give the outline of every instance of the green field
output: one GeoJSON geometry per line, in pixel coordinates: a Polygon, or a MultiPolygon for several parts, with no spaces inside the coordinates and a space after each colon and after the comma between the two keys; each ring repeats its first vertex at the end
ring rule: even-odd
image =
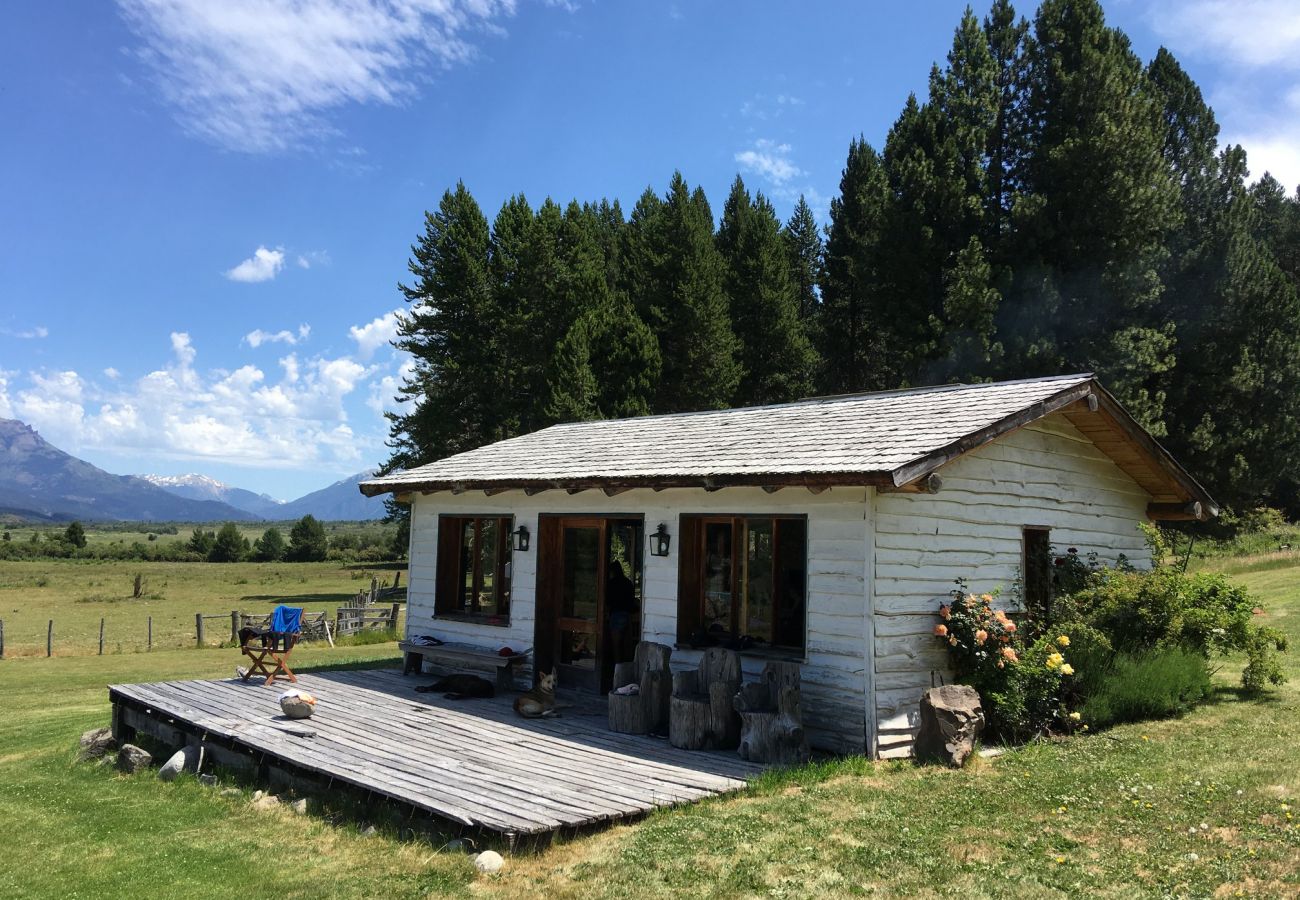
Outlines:
{"type": "MultiPolygon", "coordinates": [[[[107,721],[107,682],[225,675],[237,660],[231,650],[210,649],[115,655],[11,659],[0,663],[0,806],[11,824],[0,860],[0,897],[427,897],[457,896],[574,898],[816,896],[1135,897],[1300,896],[1300,835],[1291,816],[1300,811],[1300,652],[1284,656],[1292,682],[1262,699],[1246,699],[1234,689],[1238,664],[1225,665],[1217,675],[1222,687],[1213,701],[1181,719],[1121,727],[1109,732],[1025,747],[957,771],[846,759],[774,775],[744,794],[653,815],[642,822],[564,841],[541,855],[511,858],[499,878],[476,876],[464,854],[442,850],[443,837],[399,839],[405,823],[379,820],[380,834],[364,838],[360,827],[377,814],[315,806],[309,816],[253,811],[245,793],[227,797],[188,778],[165,785],[150,774],[125,777],[73,761],[77,734],[107,721]]],[[[1227,562],[1259,597],[1270,622],[1300,637],[1300,566],[1293,557],[1273,556],[1227,562]]],[[[302,649],[299,666],[396,657],[392,646],[302,649]]],[[[88,576],[64,562],[48,577],[80,593],[88,576]]],[[[351,576],[322,564],[307,580],[318,586],[351,576]]],[[[182,568],[167,577],[179,597],[182,568]]]]}
{"type": "Polygon", "coordinates": [[[105,621],[105,654],[144,651],[147,641],[148,621],[152,617],[154,650],[194,646],[196,613],[227,616],[226,622],[207,622],[207,636],[213,644],[230,638],[229,612],[265,613],[281,602],[315,612],[346,605],[376,577],[391,585],[399,571],[405,583],[405,564],[273,563],[178,563],[93,560],[24,560],[0,562],[0,618],[5,624],[5,656],[45,655],[48,621],[54,620],[54,656],[96,654],[100,619],[105,621]],[[144,577],[143,597],[133,600],[133,582],[137,573],[144,577]]]}

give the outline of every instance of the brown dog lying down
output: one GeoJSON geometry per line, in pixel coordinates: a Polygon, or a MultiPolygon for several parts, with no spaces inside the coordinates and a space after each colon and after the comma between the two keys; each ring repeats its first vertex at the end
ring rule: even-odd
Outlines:
{"type": "Polygon", "coordinates": [[[549,674],[543,673],[539,674],[538,686],[531,691],[525,693],[516,698],[513,705],[514,711],[521,716],[527,718],[553,717],[558,715],[555,693],[556,681],[556,676],[554,672],[549,674]]]}
{"type": "Polygon", "coordinates": [[[489,681],[479,676],[466,674],[456,674],[445,677],[430,685],[416,687],[414,691],[423,693],[430,692],[443,693],[449,699],[484,698],[491,698],[495,696],[495,686],[489,681]]]}

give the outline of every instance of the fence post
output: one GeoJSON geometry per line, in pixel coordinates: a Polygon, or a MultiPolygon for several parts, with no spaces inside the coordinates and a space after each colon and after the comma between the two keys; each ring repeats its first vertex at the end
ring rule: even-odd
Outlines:
{"type": "Polygon", "coordinates": [[[231,638],[232,644],[238,645],[239,641],[240,619],[240,614],[238,610],[232,610],[231,615],[231,638]]]}
{"type": "Polygon", "coordinates": [[[378,578],[372,576],[370,587],[369,603],[372,604],[376,603],[378,598],[378,578]]]}
{"type": "Polygon", "coordinates": [[[201,647],[204,645],[204,623],[202,613],[196,613],[196,646],[201,647]]]}
{"type": "Polygon", "coordinates": [[[399,604],[396,602],[392,604],[390,616],[390,631],[396,634],[398,630],[398,626],[399,604]]]}
{"type": "Polygon", "coordinates": [[[105,627],[105,619],[101,617],[99,628],[98,655],[103,655],[104,649],[105,627]]]}
{"type": "Polygon", "coordinates": [[[3,619],[0,619],[0,659],[4,659],[4,628],[3,619]]]}
{"type": "Polygon", "coordinates": [[[394,591],[400,587],[401,570],[397,570],[395,574],[395,578],[393,586],[394,591]]]}
{"type": "Polygon", "coordinates": [[[47,633],[47,658],[52,656],[52,644],[54,620],[48,620],[47,633]]]}
{"type": "Polygon", "coordinates": [[[151,652],[152,646],[152,616],[149,616],[147,620],[147,650],[151,652]]]}

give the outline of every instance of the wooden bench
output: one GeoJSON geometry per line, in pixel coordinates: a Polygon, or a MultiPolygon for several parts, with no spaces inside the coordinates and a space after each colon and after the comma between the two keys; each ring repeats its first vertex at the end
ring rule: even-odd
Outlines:
{"type": "Polygon", "coordinates": [[[458,668],[466,663],[496,667],[496,686],[499,691],[514,690],[514,669],[529,657],[527,652],[502,655],[491,649],[461,643],[445,643],[438,645],[427,645],[404,641],[399,643],[399,647],[404,654],[404,665],[403,674],[422,673],[424,659],[452,668],[458,668]]]}

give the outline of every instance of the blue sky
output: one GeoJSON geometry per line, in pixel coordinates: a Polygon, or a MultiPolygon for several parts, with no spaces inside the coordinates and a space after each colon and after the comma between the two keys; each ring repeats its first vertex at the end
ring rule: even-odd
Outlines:
{"type": "MultiPolygon", "coordinates": [[[[648,184],[661,191],[675,168],[705,187],[717,211],[736,172],[773,198],[783,216],[803,192],[823,216],[854,134],[879,144],[910,91],[923,91],[930,64],[944,56],[965,3],[932,0],[881,7],[868,3],[510,2],[506,0],[120,0],[116,3],[26,2],[11,10],[0,38],[0,242],[0,416],[27,420],[56,444],[114,472],[202,473],[282,498],[294,497],[383,460],[384,420],[404,360],[388,346],[410,244],[445,188],[463,178],[491,217],[507,195],[523,191],[530,200],[617,197],[628,207],[648,184]]],[[[1288,0],[1115,0],[1106,9],[1146,59],[1163,43],[1174,50],[1214,103],[1227,139],[1245,143],[1256,174],[1269,167],[1290,186],[1300,183],[1300,5],[1288,0]]]]}

